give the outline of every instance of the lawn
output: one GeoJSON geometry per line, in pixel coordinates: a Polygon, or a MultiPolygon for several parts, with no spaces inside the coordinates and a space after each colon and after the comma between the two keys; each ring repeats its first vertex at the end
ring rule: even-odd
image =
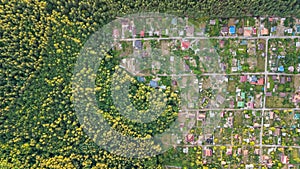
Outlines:
{"type": "Polygon", "coordinates": [[[267,97],[266,100],[266,107],[269,108],[293,108],[294,106],[291,102],[287,103],[284,104],[284,99],[286,99],[281,97],[275,96],[271,96],[273,97],[267,97]]]}
{"type": "Polygon", "coordinates": [[[265,58],[261,56],[258,56],[257,59],[257,67],[258,71],[263,72],[265,68],[265,58]]]}

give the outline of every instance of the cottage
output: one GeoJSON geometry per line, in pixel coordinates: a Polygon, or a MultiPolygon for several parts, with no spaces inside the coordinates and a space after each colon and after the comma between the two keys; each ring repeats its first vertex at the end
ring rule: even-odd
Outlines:
{"type": "Polygon", "coordinates": [[[204,155],[205,153],[205,156],[212,156],[212,152],[213,153],[211,149],[208,148],[208,149],[203,150],[205,151],[204,155]]]}
{"type": "Polygon", "coordinates": [[[279,95],[281,97],[286,97],[286,93],[280,92],[279,95]]]}
{"type": "Polygon", "coordinates": [[[230,26],[229,28],[229,32],[232,36],[233,35],[236,33],[236,27],[234,26],[230,26]]]}
{"type": "Polygon", "coordinates": [[[287,81],[284,81],[287,79],[283,76],[280,78],[280,83],[283,84],[287,81]]]}
{"type": "Polygon", "coordinates": [[[245,76],[240,76],[240,82],[242,82],[242,83],[247,81],[247,75],[243,75],[245,76]]]}
{"type": "Polygon", "coordinates": [[[243,28],[239,28],[238,31],[239,34],[242,35],[244,31],[243,28]]]}
{"type": "Polygon", "coordinates": [[[280,128],[276,128],[274,134],[274,136],[280,136],[281,134],[281,129],[280,128]]]}
{"type": "Polygon", "coordinates": [[[220,48],[224,48],[225,41],[224,40],[220,40],[219,42],[220,48]]]}
{"type": "Polygon", "coordinates": [[[248,108],[253,109],[254,107],[254,103],[252,102],[248,102],[247,105],[248,108]]]}
{"type": "Polygon", "coordinates": [[[194,36],[194,27],[192,26],[188,26],[186,29],[186,36],[190,36],[188,37],[194,36]]]}
{"type": "Polygon", "coordinates": [[[182,40],[181,45],[182,50],[188,49],[190,46],[190,42],[188,41],[183,41],[182,40]]]}
{"type": "Polygon", "coordinates": [[[186,141],[190,143],[194,141],[194,135],[192,134],[188,134],[186,137],[186,141]]]}
{"type": "Polygon", "coordinates": [[[142,30],[140,33],[140,37],[144,37],[145,36],[145,32],[142,30]]]}
{"type": "Polygon", "coordinates": [[[215,25],[216,24],[216,20],[214,19],[215,20],[210,20],[210,25],[215,25]]]}
{"type": "Polygon", "coordinates": [[[288,164],[289,160],[287,156],[286,155],[282,155],[281,158],[281,163],[284,164],[288,164]]]}
{"type": "Polygon", "coordinates": [[[300,118],[300,114],[298,113],[297,112],[294,116],[295,121],[296,120],[299,120],[300,118]]]}
{"type": "Polygon", "coordinates": [[[118,38],[119,36],[119,30],[118,29],[114,29],[113,32],[113,36],[114,38],[118,38]]]}
{"type": "Polygon", "coordinates": [[[141,50],[142,48],[142,41],[140,40],[136,40],[135,43],[135,48],[141,50]]]}
{"type": "Polygon", "coordinates": [[[247,150],[243,150],[243,155],[246,156],[247,156],[249,151],[247,150]]]}
{"type": "Polygon", "coordinates": [[[299,103],[300,101],[300,92],[297,92],[293,97],[292,102],[297,103],[299,103]]]}
{"type": "Polygon", "coordinates": [[[156,88],[158,87],[158,82],[153,80],[150,81],[150,86],[156,88]]]}
{"type": "Polygon", "coordinates": [[[263,28],[261,31],[261,35],[268,35],[269,34],[269,30],[267,28],[263,28]]]}
{"type": "Polygon", "coordinates": [[[205,114],[199,114],[198,116],[198,120],[203,120],[201,121],[205,120],[206,116],[205,114]]]}
{"type": "Polygon", "coordinates": [[[244,102],[243,101],[239,101],[237,105],[239,108],[244,108],[244,102]]]}
{"type": "Polygon", "coordinates": [[[296,33],[300,33],[300,25],[298,25],[300,24],[296,25],[296,33]]]}
{"type": "Polygon", "coordinates": [[[278,69],[279,72],[284,72],[284,67],[283,66],[279,66],[278,69]]]}
{"type": "Polygon", "coordinates": [[[272,92],[266,92],[266,96],[268,96],[268,97],[272,96],[272,92]]]}
{"type": "Polygon", "coordinates": [[[252,27],[244,27],[244,36],[246,37],[250,37],[252,34],[252,27]]]}
{"type": "Polygon", "coordinates": [[[173,25],[177,25],[177,18],[172,18],[171,24],[173,25]]]}
{"type": "Polygon", "coordinates": [[[274,112],[270,112],[269,115],[271,120],[274,119],[274,112]]]}
{"type": "Polygon", "coordinates": [[[232,148],[228,148],[226,152],[226,155],[232,155],[232,148]]]}
{"type": "Polygon", "coordinates": [[[145,77],[138,76],[137,79],[139,82],[145,82],[146,78],[145,80],[145,77]]]}
{"type": "Polygon", "coordinates": [[[226,34],[228,34],[229,28],[227,27],[222,27],[221,32],[221,33],[226,34]]]}

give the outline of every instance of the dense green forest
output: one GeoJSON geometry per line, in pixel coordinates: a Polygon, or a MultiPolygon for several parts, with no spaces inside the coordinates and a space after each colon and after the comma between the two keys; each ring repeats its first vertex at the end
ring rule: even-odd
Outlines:
{"type": "MultiPolygon", "coordinates": [[[[162,1],[152,0],[126,0],[122,1],[108,0],[50,0],[44,1],[40,0],[0,0],[0,7],[0,145],[0,168],[140,168],[162,168],[165,160],[169,160],[167,155],[159,155],[155,157],[142,159],[131,159],[115,155],[97,147],[93,142],[83,131],[76,116],[72,102],[72,91],[71,80],[73,67],[80,50],[91,34],[117,17],[138,12],[162,12],[174,14],[181,16],[208,17],[230,17],[248,15],[266,15],[287,16],[300,14],[299,2],[295,0],[284,1],[246,0],[221,1],[215,0],[202,0],[198,1],[184,0],[166,0],[162,1]]],[[[152,134],[159,131],[149,131],[147,127],[139,126],[144,133],[133,131],[133,135],[152,134]]],[[[160,123],[166,123],[173,118],[168,118],[160,123]]],[[[169,116],[175,110],[171,110],[165,113],[169,116]]],[[[125,120],[123,125],[129,125],[125,120]]],[[[169,104],[176,104],[171,101],[169,104]]],[[[177,97],[173,97],[176,102],[177,97]]]]}

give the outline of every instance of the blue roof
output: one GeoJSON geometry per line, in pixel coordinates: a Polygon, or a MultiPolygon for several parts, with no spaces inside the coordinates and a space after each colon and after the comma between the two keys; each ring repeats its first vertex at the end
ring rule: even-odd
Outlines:
{"type": "Polygon", "coordinates": [[[161,85],[160,88],[162,89],[166,89],[166,86],[165,85],[161,85]]]}
{"type": "Polygon", "coordinates": [[[247,40],[242,40],[240,44],[243,45],[247,45],[247,40]]]}
{"type": "Polygon", "coordinates": [[[284,67],[283,66],[279,66],[281,67],[278,67],[278,71],[283,72],[284,71],[284,67]]]}
{"type": "Polygon", "coordinates": [[[150,86],[155,88],[158,87],[158,82],[153,80],[150,81],[150,86]]]}
{"type": "Polygon", "coordinates": [[[256,82],[257,80],[257,78],[254,74],[252,77],[252,82],[256,82]]]}
{"type": "Polygon", "coordinates": [[[174,26],[175,25],[177,24],[177,18],[173,18],[171,22],[174,26]]]}
{"type": "Polygon", "coordinates": [[[276,31],[276,26],[272,27],[271,28],[271,32],[272,32],[276,31]]]}
{"type": "Polygon", "coordinates": [[[300,25],[296,25],[296,32],[299,33],[300,33],[300,25]]]}
{"type": "Polygon", "coordinates": [[[235,30],[235,26],[230,26],[229,29],[229,33],[231,34],[235,34],[236,28],[235,30]]]}
{"type": "Polygon", "coordinates": [[[136,40],[135,43],[135,47],[139,48],[137,49],[142,49],[142,44],[141,40],[136,40]]]}
{"type": "Polygon", "coordinates": [[[140,76],[138,76],[137,79],[139,82],[145,82],[145,78],[140,76]]]}

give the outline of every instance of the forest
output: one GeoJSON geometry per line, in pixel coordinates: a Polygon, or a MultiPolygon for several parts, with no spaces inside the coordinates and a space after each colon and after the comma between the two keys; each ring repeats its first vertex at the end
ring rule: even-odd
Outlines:
{"type": "MultiPolygon", "coordinates": [[[[104,25],[119,17],[138,12],[155,12],[168,13],[180,16],[186,16],[203,18],[216,17],[255,16],[285,16],[300,15],[299,1],[295,0],[286,1],[282,0],[275,1],[255,0],[233,0],[229,1],[211,0],[166,0],[162,1],[152,0],[125,0],[121,1],[113,0],[13,0],[0,0],[0,118],[0,168],[83,168],[163,168],[165,162],[173,159],[171,150],[157,156],[139,159],[118,156],[98,147],[85,133],[77,118],[74,110],[71,81],[73,68],[80,50],[90,36],[104,25]]],[[[166,111],[164,117],[159,120],[159,128],[150,122],[149,126],[139,126],[121,118],[117,120],[121,125],[115,127],[127,126],[128,130],[123,130],[124,134],[130,134],[134,136],[144,136],[159,133],[162,128],[168,127],[168,123],[173,120],[176,115],[179,98],[168,88],[165,92],[171,99],[167,102],[174,107],[166,111]]],[[[106,97],[110,92],[104,88],[109,85],[109,73],[98,75],[97,84],[100,89],[97,94],[100,107],[106,112],[111,124],[115,123],[117,118],[117,112],[112,110],[110,99],[106,97]]],[[[148,106],[139,102],[145,97],[137,95],[140,91],[144,92],[151,89],[144,85],[139,85],[133,80],[132,94],[137,96],[131,98],[137,107],[148,106]]],[[[112,69],[112,62],[108,59],[99,69],[112,69]]]]}

